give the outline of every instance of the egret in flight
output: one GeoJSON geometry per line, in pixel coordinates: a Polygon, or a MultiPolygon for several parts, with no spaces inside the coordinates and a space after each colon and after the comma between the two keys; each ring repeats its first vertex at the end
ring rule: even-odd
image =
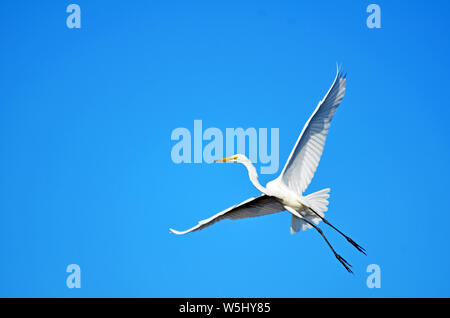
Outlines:
{"type": "Polygon", "coordinates": [[[319,103],[304,127],[280,175],[275,179],[271,181],[264,187],[258,182],[258,175],[255,168],[249,159],[244,154],[238,154],[215,161],[218,162],[235,162],[243,164],[248,170],[250,181],[262,194],[231,207],[207,219],[201,221],[195,226],[185,231],[178,231],[170,229],[173,233],[180,235],[203,229],[219,221],[226,219],[237,219],[267,215],[287,210],[292,214],[290,231],[293,233],[313,227],[323,238],[335,256],[351,274],[350,264],[336,252],[325,236],[321,229],[317,226],[321,220],[334,229],[361,252],[365,254],[365,250],[324,218],[324,213],[327,209],[330,188],[324,189],[308,195],[303,196],[314,175],[321,157],[332,118],[341,102],[345,92],[346,76],[338,67],[337,74],[331,87],[323,99],[319,103]]]}

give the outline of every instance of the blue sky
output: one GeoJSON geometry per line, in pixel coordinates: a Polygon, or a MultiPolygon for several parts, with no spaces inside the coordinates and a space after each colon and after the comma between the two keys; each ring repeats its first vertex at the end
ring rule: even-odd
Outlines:
{"type": "MultiPolygon", "coordinates": [[[[66,28],[66,1],[1,1],[0,28],[2,47],[0,54],[0,236],[0,296],[57,297],[450,297],[450,286],[447,274],[450,263],[448,229],[450,218],[448,202],[450,147],[449,106],[447,91],[449,86],[448,1],[377,1],[381,8],[382,29],[367,29],[366,1],[163,1],[75,1],[81,8],[82,29],[66,28]],[[369,251],[366,258],[330,229],[322,226],[338,251],[354,266],[355,275],[349,275],[333,256],[317,233],[311,230],[290,236],[288,212],[255,219],[221,222],[205,230],[181,237],[170,234],[168,228],[184,229],[232,205],[258,194],[241,165],[173,164],[170,155],[172,147],[171,132],[178,127],[193,129],[194,120],[201,119],[204,127],[279,128],[280,170],[307,119],[334,79],[336,62],[341,62],[348,73],[347,94],[332,123],[324,154],[308,193],[331,186],[328,218],[369,251]],[[81,289],[66,288],[66,266],[73,263],[81,266],[81,289]],[[381,269],[381,289],[369,289],[366,285],[368,264],[378,264],[381,269]]],[[[276,177],[278,173],[259,177],[263,184],[276,177]]]]}

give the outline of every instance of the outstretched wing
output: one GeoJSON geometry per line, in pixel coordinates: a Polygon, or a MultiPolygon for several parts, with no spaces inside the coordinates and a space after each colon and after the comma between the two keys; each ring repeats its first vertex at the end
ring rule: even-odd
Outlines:
{"type": "Polygon", "coordinates": [[[345,93],[346,77],[338,68],[336,77],[330,89],[324,98],[318,105],[304,127],[291,153],[283,170],[280,175],[281,180],[286,186],[300,195],[306,190],[312,179],[319,163],[323,150],[331,121],[345,93]]]}
{"type": "Polygon", "coordinates": [[[249,199],[237,205],[233,206],[228,209],[221,212],[207,219],[201,221],[195,226],[185,231],[178,231],[170,229],[171,232],[179,235],[203,229],[219,221],[226,219],[232,219],[232,220],[251,217],[261,216],[278,212],[285,210],[282,204],[274,198],[270,196],[265,195],[261,195],[261,196],[249,199]]]}

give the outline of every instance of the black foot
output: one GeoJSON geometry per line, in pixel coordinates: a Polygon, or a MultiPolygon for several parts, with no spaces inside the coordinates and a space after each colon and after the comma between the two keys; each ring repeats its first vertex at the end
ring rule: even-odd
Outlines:
{"type": "Polygon", "coordinates": [[[353,245],[356,249],[365,255],[367,255],[366,252],[366,250],[351,239],[352,238],[346,237],[347,241],[353,245]]]}
{"type": "Polygon", "coordinates": [[[335,255],[336,257],[339,261],[346,269],[348,272],[353,274],[353,272],[350,268],[352,265],[349,263],[342,257],[338,254],[336,253],[335,255]]]}

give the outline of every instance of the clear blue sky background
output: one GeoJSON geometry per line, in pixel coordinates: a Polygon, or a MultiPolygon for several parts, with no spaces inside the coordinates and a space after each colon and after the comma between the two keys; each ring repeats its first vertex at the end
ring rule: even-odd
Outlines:
{"type": "MultiPolygon", "coordinates": [[[[448,99],[450,46],[448,40],[450,3],[446,1],[377,1],[382,11],[382,28],[378,30],[366,28],[368,1],[132,1],[80,1],[83,27],[78,30],[66,28],[66,1],[2,1],[0,5],[0,90],[0,296],[249,297],[333,297],[450,296],[449,214],[449,103],[448,99]],[[334,119],[322,160],[309,191],[332,187],[328,217],[368,250],[367,258],[325,226],[326,232],[338,251],[354,265],[355,276],[347,274],[314,230],[289,235],[290,217],[287,212],[261,218],[225,222],[181,238],[168,232],[169,227],[184,229],[213,214],[258,193],[249,182],[246,171],[241,165],[174,164],[170,158],[172,129],[179,127],[192,128],[194,119],[202,119],[204,127],[274,127],[280,129],[280,165],[284,164],[305,122],[334,79],[336,62],[342,62],[349,76],[346,96],[334,119]],[[66,288],[67,264],[78,263],[82,271],[82,289],[66,288]],[[366,288],[367,265],[378,264],[381,268],[381,289],[366,288]]],[[[263,184],[277,175],[263,175],[263,184]]]]}

